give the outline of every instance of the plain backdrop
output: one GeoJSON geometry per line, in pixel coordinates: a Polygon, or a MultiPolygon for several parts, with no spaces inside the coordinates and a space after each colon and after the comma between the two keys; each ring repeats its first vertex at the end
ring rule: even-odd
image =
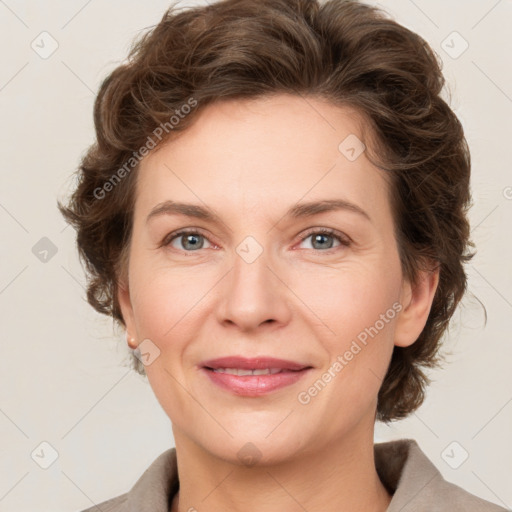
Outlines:
{"type": "MultiPolygon", "coordinates": [[[[1,354],[0,359],[0,511],[72,512],[128,491],[151,462],[174,443],[169,419],[160,407],[147,381],[126,367],[128,352],[123,336],[113,330],[111,320],[96,313],[85,301],[84,274],[77,257],[73,228],[67,226],[56,207],[56,198],[65,198],[73,184],[72,174],[93,137],[92,104],[101,79],[124,59],[133,38],[159,21],[169,1],[99,0],[0,0],[0,104],[1,108],[0,267],[1,354]]],[[[468,267],[469,292],[454,318],[444,346],[451,353],[447,367],[430,373],[433,381],[424,405],[407,419],[387,427],[377,424],[375,441],[413,437],[446,479],[477,495],[508,508],[512,507],[512,376],[510,371],[512,315],[512,178],[510,159],[512,102],[511,39],[512,5],[511,0],[391,0],[382,6],[401,23],[423,36],[443,60],[452,106],[463,123],[472,153],[474,206],[471,211],[472,235],[479,253],[468,267]],[[487,325],[478,299],[487,307],[487,325]]]]}

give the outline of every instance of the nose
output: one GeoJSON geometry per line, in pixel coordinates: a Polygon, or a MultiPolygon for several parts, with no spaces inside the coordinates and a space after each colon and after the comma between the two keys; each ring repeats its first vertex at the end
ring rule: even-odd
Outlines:
{"type": "Polygon", "coordinates": [[[280,275],[275,269],[264,250],[255,260],[251,262],[238,254],[234,253],[233,268],[223,280],[222,295],[217,309],[218,321],[226,326],[237,327],[240,331],[248,332],[266,325],[270,329],[278,328],[288,323],[291,317],[290,303],[291,293],[285,282],[285,277],[280,275]]]}

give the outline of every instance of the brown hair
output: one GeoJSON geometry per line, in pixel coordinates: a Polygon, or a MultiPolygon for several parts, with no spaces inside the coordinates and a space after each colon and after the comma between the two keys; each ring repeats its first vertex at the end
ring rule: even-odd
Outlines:
{"type": "MultiPolygon", "coordinates": [[[[67,207],[58,202],[60,211],[76,230],[79,254],[87,269],[87,300],[98,312],[110,315],[124,327],[116,292],[118,280],[126,274],[128,246],[131,234],[136,170],[145,149],[186,129],[207,105],[217,101],[285,93],[314,96],[356,110],[367,123],[373,143],[365,142],[369,160],[389,174],[396,237],[404,276],[415,284],[419,271],[434,261],[441,274],[428,320],[418,340],[409,347],[395,347],[391,362],[379,392],[376,419],[387,422],[407,416],[421,405],[429,379],[421,368],[439,366],[440,340],[467,286],[464,265],[475,254],[467,253],[470,230],[466,214],[470,204],[470,155],[460,121],[441,97],[444,82],[439,58],[421,37],[397,23],[377,8],[353,0],[225,0],[203,7],[196,7],[178,11],[171,6],[157,26],[142,35],[132,46],[127,61],[113,70],[100,87],[94,106],[96,140],[82,159],[78,172],[78,182],[67,207]]],[[[142,368],[134,356],[135,368],[142,374],[142,368]]]]}

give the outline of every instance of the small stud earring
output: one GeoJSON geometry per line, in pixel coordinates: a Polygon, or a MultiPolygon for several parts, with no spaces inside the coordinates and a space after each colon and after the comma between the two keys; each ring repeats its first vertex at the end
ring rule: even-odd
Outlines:
{"type": "Polygon", "coordinates": [[[128,333],[127,335],[127,342],[130,348],[133,349],[137,348],[137,346],[135,338],[131,337],[128,336],[128,333]]]}

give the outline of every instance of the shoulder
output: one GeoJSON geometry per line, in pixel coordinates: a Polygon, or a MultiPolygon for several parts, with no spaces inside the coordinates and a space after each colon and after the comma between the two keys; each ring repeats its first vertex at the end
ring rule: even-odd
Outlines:
{"type": "Polygon", "coordinates": [[[168,506],[179,486],[177,467],[176,452],[175,448],[171,448],[159,455],[144,472],[128,492],[109,499],[106,501],[99,503],[79,512],[126,512],[130,511],[145,512],[168,512],[168,506]]]}
{"type": "MultiPolygon", "coordinates": [[[[431,499],[435,499],[442,503],[452,511],[459,512],[507,512],[507,509],[495,504],[482,499],[470,493],[459,486],[442,479],[437,485],[435,491],[436,496],[431,499]]],[[[444,508],[438,510],[445,510],[444,508]]]]}
{"type": "Polygon", "coordinates": [[[393,495],[390,505],[387,512],[418,512],[422,511],[437,512],[449,511],[454,512],[507,512],[507,509],[482,499],[470,493],[459,486],[445,480],[439,471],[420,448],[415,439],[403,439],[374,445],[376,467],[380,478],[393,495]]]}
{"type": "Polygon", "coordinates": [[[79,512],[97,512],[99,509],[103,512],[121,512],[124,508],[128,497],[128,493],[120,495],[81,511],[79,512]]]}

